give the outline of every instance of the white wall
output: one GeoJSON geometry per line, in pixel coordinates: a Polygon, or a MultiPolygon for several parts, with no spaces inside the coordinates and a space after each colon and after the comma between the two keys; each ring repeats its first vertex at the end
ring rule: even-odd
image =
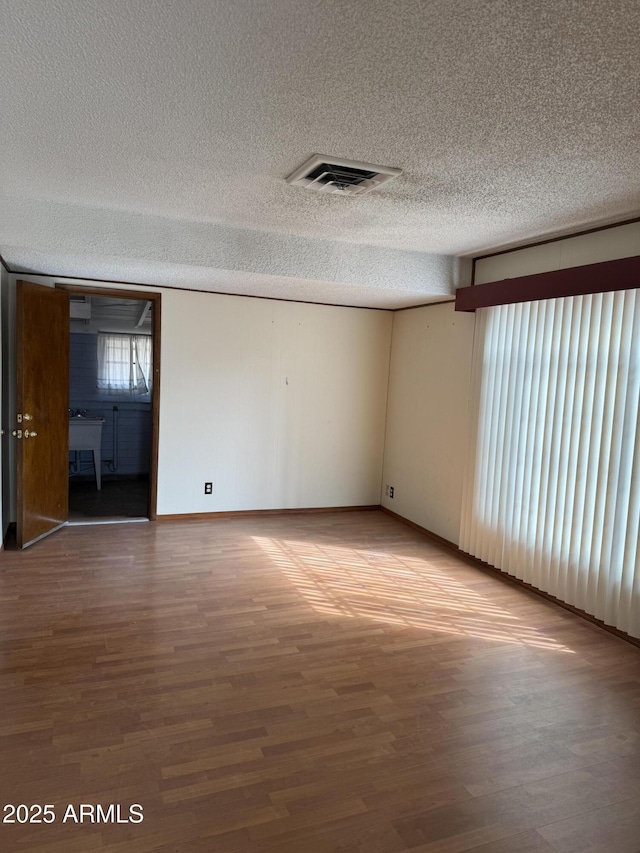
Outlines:
{"type": "Polygon", "coordinates": [[[379,504],[392,315],[386,312],[302,304],[218,295],[169,291],[163,293],[160,453],[158,513],[173,513],[301,507],[379,504]],[[203,495],[203,482],[214,482],[214,496],[203,495]]]}
{"type": "Polygon", "coordinates": [[[383,494],[382,504],[406,518],[453,542],[458,544],[464,467],[469,435],[468,402],[474,323],[474,314],[455,313],[453,303],[401,311],[394,314],[383,482],[394,487],[394,499],[383,494]]]}
{"type": "MultiPolygon", "coordinates": [[[[8,272],[4,266],[0,261],[0,421],[3,431],[0,442],[0,472],[3,472],[4,458],[4,447],[5,441],[8,441],[6,423],[6,409],[4,401],[4,395],[5,391],[2,370],[4,363],[4,354],[2,345],[4,340],[3,331],[3,319],[4,315],[3,304],[6,298],[5,293],[8,293],[8,272]]],[[[3,510],[4,502],[4,488],[0,486],[0,548],[2,544],[8,523],[5,525],[3,510]]]]}
{"type": "MultiPolygon", "coordinates": [[[[385,311],[315,305],[162,289],[162,318],[158,506],[158,514],[379,504],[380,496],[392,314],[385,311]],[[204,481],[214,482],[214,496],[204,496],[204,481]]],[[[20,277],[52,286],[55,280],[31,275],[11,276],[11,284],[20,277]]],[[[88,280],[87,286],[101,286],[88,280]]]]}
{"type": "Polygon", "coordinates": [[[500,255],[478,260],[475,269],[475,284],[479,284],[511,278],[630,257],[640,254],[640,221],[602,230],[597,232],[567,238],[538,246],[510,251],[500,255]]]}
{"type": "Polygon", "coordinates": [[[15,520],[16,462],[16,453],[15,440],[11,436],[11,431],[17,427],[16,420],[15,374],[16,370],[15,334],[15,285],[10,274],[2,267],[1,296],[1,313],[2,391],[1,395],[2,405],[2,426],[5,432],[2,438],[2,531],[5,536],[10,523],[15,520]]]}

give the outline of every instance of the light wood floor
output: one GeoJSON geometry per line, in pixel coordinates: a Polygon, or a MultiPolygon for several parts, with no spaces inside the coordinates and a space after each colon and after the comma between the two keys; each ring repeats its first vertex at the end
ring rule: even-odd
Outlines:
{"type": "Polygon", "coordinates": [[[544,853],[637,853],[640,849],[640,651],[557,607],[471,567],[383,513],[351,513],[68,528],[24,553],[3,553],[0,559],[0,803],[55,804],[57,819],[52,825],[0,825],[0,851],[142,853],[254,853],[357,853],[544,853]],[[142,803],[145,821],[136,825],[61,823],[66,805],[119,803],[126,817],[130,803],[142,803]]]}

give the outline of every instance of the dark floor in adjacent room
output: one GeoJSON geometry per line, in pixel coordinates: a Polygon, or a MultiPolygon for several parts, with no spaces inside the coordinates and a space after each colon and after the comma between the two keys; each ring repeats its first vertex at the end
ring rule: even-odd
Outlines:
{"type": "Polygon", "coordinates": [[[0,572],[0,799],[3,804],[52,804],[57,818],[52,824],[0,824],[0,849],[11,853],[452,853],[637,853],[640,848],[640,650],[559,607],[475,567],[382,512],[371,511],[66,527],[24,552],[4,552],[0,572]],[[82,804],[119,804],[124,819],[133,803],[144,807],[142,823],[62,822],[66,808],[82,804]]]}
{"type": "Polygon", "coordinates": [[[102,479],[102,488],[98,492],[94,479],[78,479],[70,478],[69,483],[69,522],[85,521],[93,519],[102,520],[124,518],[142,518],[148,516],[148,478],[102,479]]]}

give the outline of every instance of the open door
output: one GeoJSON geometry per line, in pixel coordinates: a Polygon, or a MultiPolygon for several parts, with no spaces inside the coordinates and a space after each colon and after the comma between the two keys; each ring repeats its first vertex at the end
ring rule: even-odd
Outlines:
{"type": "Polygon", "coordinates": [[[68,443],[69,295],[64,291],[23,281],[17,281],[16,322],[17,383],[16,390],[17,424],[13,433],[16,439],[17,479],[17,505],[16,534],[18,548],[24,548],[61,527],[67,521],[68,491],[68,443]]]}

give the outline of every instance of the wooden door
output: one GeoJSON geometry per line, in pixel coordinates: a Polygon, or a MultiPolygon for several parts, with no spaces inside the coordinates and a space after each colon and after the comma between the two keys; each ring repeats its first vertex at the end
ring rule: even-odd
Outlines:
{"type": "Polygon", "coordinates": [[[17,422],[15,426],[17,469],[17,543],[19,548],[24,548],[62,526],[67,521],[68,505],[68,391],[69,359],[69,296],[64,291],[23,281],[17,281],[16,324],[17,383],[16,392],[17,422]]]}

